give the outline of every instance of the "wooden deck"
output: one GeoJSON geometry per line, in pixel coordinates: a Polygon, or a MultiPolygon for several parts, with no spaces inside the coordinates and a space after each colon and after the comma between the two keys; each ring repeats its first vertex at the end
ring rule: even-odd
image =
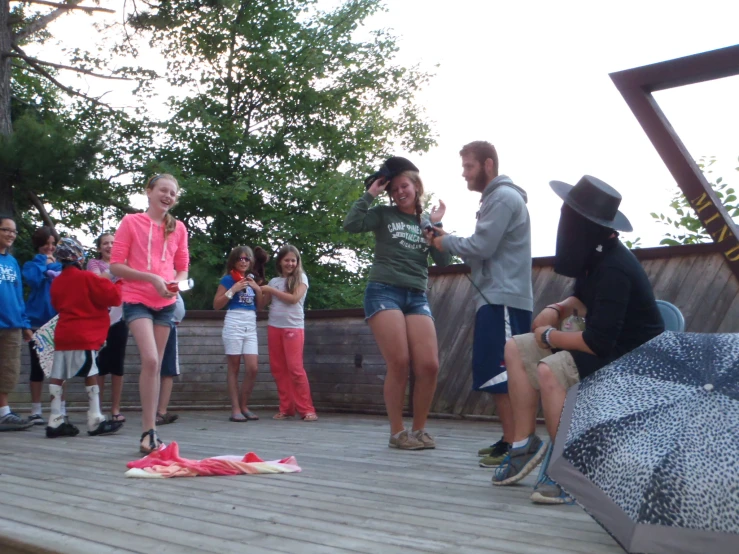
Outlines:
{"type": "MultiPolygon", "coordinates": [[[[193,458],[253,451],[268,460],[295,454],[304,472],[297,474],[152,480],[124,479],[125,463],[137,457],[139,415],[127,412],[128,422],[119,435],[93,438],[85,434],[71,439],[46,439],[41,426],[24,432],[0,434],[0,552],[108,553],[113,552],[180,553],[188,552],[305,553],[355,552],[387,554],[417,552],[471,553],[620,553],[620,547],[577,506],[538,507],[528,500],[535,474],[518,486],[499,488],[490,486],[491,471],[477,467],[476,450],[501,435],[496,424],[463,420],[430,420],[429,430],[438,438],[436,451],[404,452],[387,448],[388,429],[385,417],[324,414],[318,423],[270,420],[271,413],[261,412],[262,420],[245,424],[228,423],[227,412],[186,412],[177,423],[160,429],[164,440],[177,440],[182,456],[193,458]]],[[[83,422],[85,413],[71,413],[73,422],[83,422]]]]}

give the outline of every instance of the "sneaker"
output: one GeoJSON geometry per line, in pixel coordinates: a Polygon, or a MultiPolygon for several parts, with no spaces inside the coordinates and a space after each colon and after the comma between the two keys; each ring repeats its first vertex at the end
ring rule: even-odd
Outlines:
{"type": "Polygon", "coordinates": [[[501,464],[496,470],[492,478],[492,483],[497,486],[513,484],[525,478],[539,463],[546,454],[546,446],[538,436],[531,434],[526,445],[519,448],[511,448],[501,464]]]}
{"type": "Polygon", "coordinates": [[[435,441],[429,433],[424,430],[413,431],[412,435],[419,441],[423,444],[424,449],[435,449],[436,445],[435,446],[435,441]]]}
{"type": "Polygon", "coordinates": [[[574,504],[574,500],[562,490],[560,486],[551,479],[548,475],[548,468],[554,445],[550,442],[546,450],[546,453],[542,461],[538,478],[532,494],[530,498],[534,503],[541,504],[574,504]]]}
{"type": "Polygon", "coordinates": [[[28,417],[27,421],[31,422],[34,425],[42,425],[46,423],[46,421],[44,417],[40,414],[32,414],[28,417]]]}
{"type": "Polygon", "coordinates": [[[478,452],[478,457],[486,457],[491,455],[502,450],[504,455],[508,452],[506,447],[503,451],[501,446],[506,444],[502,437],[500,440],[493,444],[488,447],[480,449],[478,452]]]}
{"type": "Polygon", "coordinates": [[[502,439],[489,449],[482,449],[485,450],[489,450],[490,454],[480,459],[479,466],[485,468],[494,468],[499,466],[505,458],[511,446],[510,443],[503,442],[502,439]]]}
{"type": "Polygon", "coordinates": [[[66,421],[57,427],[46,426],[46,438],[56,438],[64,436],[74,437],[79,433],[79,429],[76,426],[66,421]]]}
{"type": "Polygon", "coordinates": [[[552,479],[545,475],[544,479],[537,483],[530,498],[534,503],[541,504],[570,504],[568,505],[574,504],[574,499],[565,493],[560,486],[555,483],[552,479]]]}
{"type": "Polygon", "coordinates": [[[34,423],[24,419],[12,411],[10,413],[0,418],[0,431],[13,431],[24,430],[34,425],[34,423]]]}
{"type": "Polygon", "coordinates": [[[411,433],[406,430],[404,430],[396,436],[391,436],[388,447],[406,450],[421,450],[425,448],[424,444],[411,433]]]}

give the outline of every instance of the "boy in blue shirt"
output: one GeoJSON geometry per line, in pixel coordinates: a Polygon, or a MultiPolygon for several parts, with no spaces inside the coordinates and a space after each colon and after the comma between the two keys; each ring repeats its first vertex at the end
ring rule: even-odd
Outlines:
{"type": "Polygon", "coordinates": [[[12,411],[8,403],[8,395],[16,386],[20,373],[22,340],[29,341],[32,335],[29,321],[26,316],[20,267],[15,259],[10,253],[10,249],[17,236],[16,224],[11,217],[0,215],[0,304],[2,308],[0,312],[0,431],[10,431],[26,429],[34,424],[23,419],[12,411]]]}

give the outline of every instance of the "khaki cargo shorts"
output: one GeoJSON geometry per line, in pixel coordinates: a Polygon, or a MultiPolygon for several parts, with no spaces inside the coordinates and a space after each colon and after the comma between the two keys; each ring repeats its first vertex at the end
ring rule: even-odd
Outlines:
{"type": "Polygon", "coordinates": [[[21,359],[22,333],[22,329],[0,329],[0,394],[8,394],[12,392],[18,381],[20,373],[21,359]]]}
{"type": "Polygon", "coordinates": [[[531,384],[536,390],[540,389],[537,370],[538,363],[544,363],[549,366],[560,384],[566,389],[579,382],[579,374],[572,355],[566,351],[561,351],[554,353],[549,349],[540,348],[537,344],[533,333],[513,336],[520,353],[528,377],[531,384]]]}

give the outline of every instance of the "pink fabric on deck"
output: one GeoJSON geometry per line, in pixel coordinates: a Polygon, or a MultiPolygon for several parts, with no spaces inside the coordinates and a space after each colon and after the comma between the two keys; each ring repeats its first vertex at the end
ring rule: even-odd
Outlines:
{"type": "Polygon", "coordinates": [[[301,471],[294,456],[274,461],[264,461],[255,454],[251,452],[242,457],[236,456],[220,456],[198,460],[193,460],[180,457],[177,442],[172,443],[138,460],[127,463],[128,470],[124,476],[137,478],[156,477],[162,478],[169,477],[222,476],[252,474],[292,473],[301,471]]]}

